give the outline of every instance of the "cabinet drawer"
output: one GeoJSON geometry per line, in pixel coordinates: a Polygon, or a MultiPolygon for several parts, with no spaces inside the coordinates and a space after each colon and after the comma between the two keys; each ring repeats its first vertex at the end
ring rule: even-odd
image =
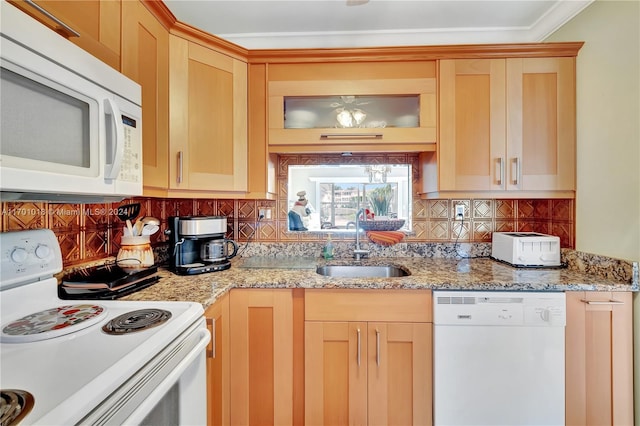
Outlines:
{"type": "Polygon", "coordinates": [[[432,296],[430,290],[354,290],[350,289],[340,290],[309,289],[305,291],[305,320],[310,321],[390,321],[413,322],[432,322],[432,296]]]}

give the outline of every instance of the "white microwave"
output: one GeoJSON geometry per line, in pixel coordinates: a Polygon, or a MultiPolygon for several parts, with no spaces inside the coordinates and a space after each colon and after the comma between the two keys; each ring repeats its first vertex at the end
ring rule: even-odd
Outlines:
{"type": "Polygon", "coordinates": [[[114,200],[142,194],[142,130],[141,89],[139,85],[3,0],[0,3],[1,10],[0,43],[0,190],[3,201],[15,199],[85,202],[103,200],[114,200]]]}

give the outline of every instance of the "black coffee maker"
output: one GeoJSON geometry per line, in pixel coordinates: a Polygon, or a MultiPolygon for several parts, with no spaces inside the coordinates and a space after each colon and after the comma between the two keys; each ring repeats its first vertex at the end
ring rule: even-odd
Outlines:
{"type": "Polygon", "coordinates": [[[231,264],[230,259],[237,255],[238,247],[237,242],[225,238],[227,227],[226,216],[176,216],[169,218],[169,228],[166,232],[170,239],[171,261],[170,269],[179,275],[189,275],[226,270],[230,268],[231,264]]]}

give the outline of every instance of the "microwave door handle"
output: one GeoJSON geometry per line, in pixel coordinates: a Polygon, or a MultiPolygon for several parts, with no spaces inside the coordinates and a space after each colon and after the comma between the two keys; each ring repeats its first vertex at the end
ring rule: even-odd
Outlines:
{"type": "Polygon", "coordinates": [[[125,147],[124,126],[121,117],[121,113],[119,108],[115,102],[110,98],[106,98],[104,102],[105,112],[106,117],[111,117],[111,121],[115,126],[115,135],[112,135],[113,140],[108,142],[107,147],[110,148],[115,146],[115,150],[112,164],[105,164],[105,179],[117,179],[123,159],[125,147]]]}

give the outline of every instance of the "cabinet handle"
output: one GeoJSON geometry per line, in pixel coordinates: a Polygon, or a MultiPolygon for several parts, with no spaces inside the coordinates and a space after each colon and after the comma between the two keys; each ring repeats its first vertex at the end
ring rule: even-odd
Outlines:
{"type": "Polygon", "coordinates": [[[376,355],[376,361],[378,368],[380,365],[380,360],[381,356],[380,351],[380,331],[376,329],[376,348],[377,346],[376,355]]]}
{"type": "Polygon", "coordinates": [[[216,322],[215,318],[206,318],[206,321],[207,327],[211,326],[211,349],[207,349],[207,357],[215,359],[216,355],[215,331],[215,326],[216,322]]]}
{"type": "Polygon", "coordinates": [[[359,367],[361,363],[361,331],[359,327],[357,330],[357,363],[359,367]]]}
{"type": "Polygon", "coordinates": [[[497,185],[502,185],[504,176],[504,171],[503,158],[499,157],[496,162],[497,164],[496,177],[497,175],[497,185]]]}
{"type": "Polygon", "coordinates": [[[518,185],[520,180],[521,166],[519,157],[514,157],[513,160],[513,165],[515,165],[515,172],[514,172],[512,167],[512,175],[513,179],[512,180],[514,185],[518,185]]]}
{"type": "Polygon", "coordinates": [[[380,133],[338,133],[324,134],[324,133],[320,135],[320,139],[326,140],[329,139],[382,139],[384,134],[380,133]]]}
{"type": "Polygon", "coordinates": [[[60,26],[69,33],[69,36],[80,37],[80,33],[79,33],[72,28],[61,20],[37,4],[32,0],[23,0],[26,4],[35,9],[50,19],[60,26]]]}
{"type": "Polygon", "coordinates": [[[176,180],[178,184],[182,183],[183,177],[183,151],[179,151],[177,157],[177,165],[178,171],[176,180]]]}
{"type": "Polygon", "coordinates": [[[587,304],[592,305],[623,305],[624,303],[623,301],[619,301],[615,300],[612,299],[608,301],[590,300],[585,299],[581,299],[581,301],[587,304]]]}

